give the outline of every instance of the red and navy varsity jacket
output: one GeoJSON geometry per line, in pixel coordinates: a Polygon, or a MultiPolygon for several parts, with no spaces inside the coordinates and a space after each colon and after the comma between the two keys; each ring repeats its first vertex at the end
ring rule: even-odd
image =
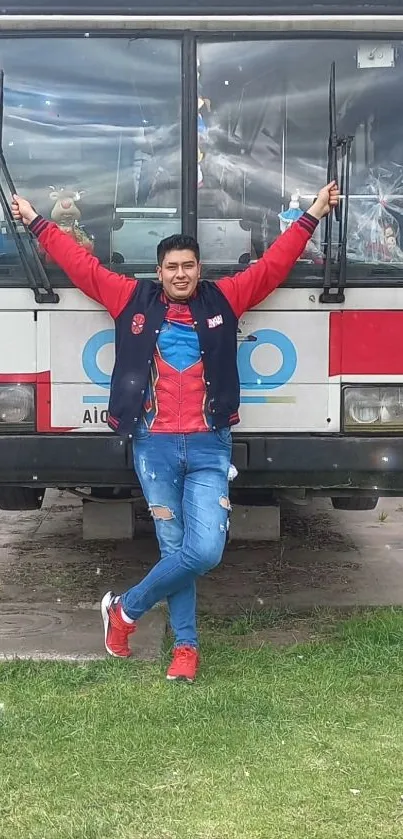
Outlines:
{"type": "MultiPolygon", "coordinates": [[[[169,308],[169,303],[162,294],[160,283],[145,280],[139,281],[112,272],[102,266],[98,260],[55,225],[38,216],[30,226],[45,251],[65,272],[74,284],[89,296],[104,306],[115,320],[116,332],[116,358],[112,376],[109,409],[109,426],[120,434],[133,434],[141,418],[153,357],[160,332],[169,308]]],[[[304,250],[317,225],[317,220],[306,213],[266,251],[262,258],[245,270],[231,277],[226,277],[216,282],[200,281],[196,294],[188,303],[194,327],[198,335],[204,371],[207,413],[211,416],[211,428],[218,429],[236,424],[239,420],[240,386],[237,365],[237,331],[238,319],[244,312],[260,303],[285,280],[294,264],[304,250]]]]}

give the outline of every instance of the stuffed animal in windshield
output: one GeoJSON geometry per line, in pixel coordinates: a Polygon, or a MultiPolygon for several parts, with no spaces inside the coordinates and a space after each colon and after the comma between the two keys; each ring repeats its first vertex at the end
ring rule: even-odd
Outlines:
{"type": "Polygon", "coordinates": [[[81,212],[77,204],[80,200],[84,192],[63,188],[58,189],[52,186],[49,197],[55,202],[51,212],[51,219],[65,232],[74,238],[77,243],[83,246],[90,252],[94,252],[94,240],[80,223],[81,219],[81,212]]]}

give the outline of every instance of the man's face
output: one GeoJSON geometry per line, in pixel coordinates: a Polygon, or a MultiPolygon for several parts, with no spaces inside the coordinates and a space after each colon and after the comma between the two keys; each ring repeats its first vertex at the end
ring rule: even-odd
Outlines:
{"type": "Polygon", "coordinates": [[[172,250],[165,254],[162,265],[157,267],[157,274],[159,279],[168,298],[175,301],[183,301],[191,297],[195,290],[200,278],[201,266],[192,250],[172,250]]]}

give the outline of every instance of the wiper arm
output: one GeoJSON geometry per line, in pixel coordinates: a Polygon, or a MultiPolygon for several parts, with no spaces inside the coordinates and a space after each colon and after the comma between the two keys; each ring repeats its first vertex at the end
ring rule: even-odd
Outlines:
{"type": "MultiPolygon", "coordinates": [[[[33,238],[29,231],[24,231],[24,236],[21,235],[19,228],[11,213],[10,205],[0,181],[0,203],[2,207],[5,219],[15,245],[29,284],[34,293],[35,300],[38,304],[59,303],[59,296],[53,289],[44,267],[41,261],[33,238]]],[[[0,172],[3,176],[11,196],[15,194],[16,190],[5,159],[3,148],[3,123],[4,101],[4,71],[0,70],[0,172]]]]}
{"type": "Polygon", "coordinates": [[[329,89],[329,122],[328,171],[328,182],[334,181],[339,184],[341,192],[344,197],[342,208],[339,204],[334,210],[335,219],[339,226],[339,232],[337,262],[338,266],[337,281],[335,287],[332,282],[333,218],[332,210],[326,218],[325,239],[325,261],[323,290],[319,298],[320,303],[342,303],[346,300],[344,292],[346,284],[347,262],[347,246],[350,172],[351,148],[354,137],[339,137],[337,132],[336,117],[336,89],[335,62],[331,66],[329,89]],[[341,151],[341,172],[339,181],[338,164],[339,151],[341,151]]]}
{"type": "MultiPolygon", "coordinates": [[[[39,257],[32,235],[24,229],[24,240],[11,213],[9,202],[5,194],[3,187],[0,182],[0,201],[8,228],[11,234],[24,270],[27,276],[28,282],[34,293],[35,301],[39,304],[54,303],[58,303],[60,298],[58,294],[54,292],[48,277],[39,257]]],[[[11,180],[9,181],[7,175],[9,175],[3,153],[0,148],[0,171],[4,176],[11,194],[15,194],[15,188],[11,180]]]]}
{"type": "Polygon", "coordinates": [[[340,219],[339,236],[339,267],[337,284],[338,294],[343,296],[343,300],[339,302],[344,302],[344,291],[346,286],[347,274],[347,246],[348,226],[349,204],[350,178],[351,147],[354,139],[352,136],[346,136],[340,140],[342,151],[341,185],[341,191],[344,195],[344,199],[342,203],[342,214],[340,219]]]}

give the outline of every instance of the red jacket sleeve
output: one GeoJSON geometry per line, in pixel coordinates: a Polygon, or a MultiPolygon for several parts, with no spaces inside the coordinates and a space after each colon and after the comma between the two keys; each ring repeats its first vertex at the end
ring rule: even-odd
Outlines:
{"type": "Polygon", "coordinates": [[[136,287],[138,281],[113,272],[102,266],[98,259],[91,254],[83,247],[75,242],[73,238],[64,232],[54,223],[49,222],[39,216],[30,224],[30,230],[38,239],[40,244],[48,255],[66,274],[75,286],[105,307],[114,319],[121,313],[136,287]]]}
{"type": "Polygon", "coordinates": [[[255,264],[231,277],[226,277],[216,282],[217,286],[224,295],[238,318],[245,312],[260,303],[286,279],[296,261],[302,254],[318,223],[313,217],[306,213],[284,233],[283,233],[255,264]]]}

